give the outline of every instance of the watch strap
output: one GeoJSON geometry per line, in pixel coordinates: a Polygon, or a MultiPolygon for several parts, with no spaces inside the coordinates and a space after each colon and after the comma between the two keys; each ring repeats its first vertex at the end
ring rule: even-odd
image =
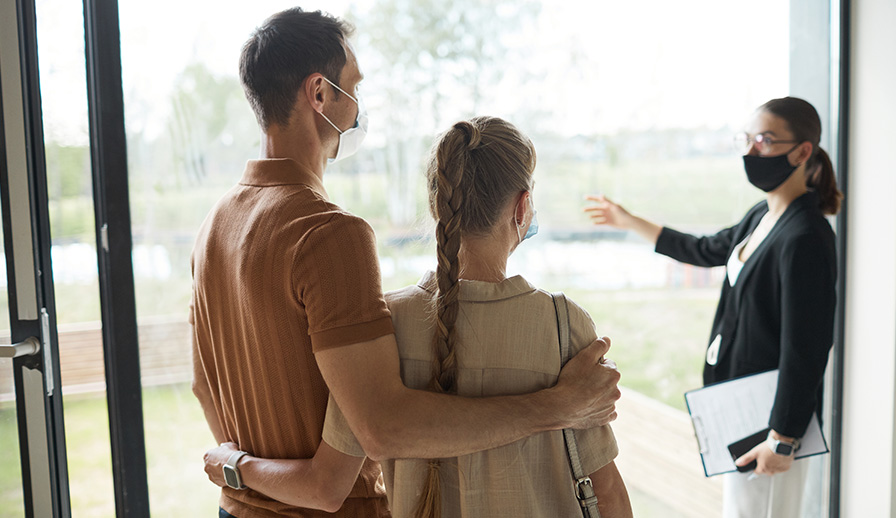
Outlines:
{"type": "Polygon", "coordinates": [[[768,438],[768,445],[771,451],[777,455],[792,456],[799,448],[800,439],[795,439],[791,442],[778,440],[772,437],[770,431],[768,438]]]}
{"type": "Polygon", "coordinates": [[[243,490],[248,488],[242,482],[237,464],[242,457],[248,454],[248,452],[242,451],[237,451],[231,455],[222,468],[224,473],[225,483],[230,487],[234,489],[243,490]],[[228,469],[235,477],[235,485],[230,482],[228,475],[228,469]]]}

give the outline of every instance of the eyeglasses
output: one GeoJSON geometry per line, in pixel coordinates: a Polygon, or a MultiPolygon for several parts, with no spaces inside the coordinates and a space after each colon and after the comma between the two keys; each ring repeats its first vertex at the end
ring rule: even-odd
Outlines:
{"type": "Polygon", "coordinates": [[[751,135],[747,133],[740,133],[735,135],[734,140],[734,144],[739,151],[748,152],[751,147],[755,144],[756,148],[762,153],[766,153],[770,151],[773,145],[777,144],[792,143],[799,143],[799,140],[790,140],[774,139],[762,133],[755,135],[751,135]]]}

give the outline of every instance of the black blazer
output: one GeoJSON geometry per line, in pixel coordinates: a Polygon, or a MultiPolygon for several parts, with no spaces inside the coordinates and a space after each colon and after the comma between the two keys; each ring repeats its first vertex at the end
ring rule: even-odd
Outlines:
{"type": "MultiPolygon", "coordinates": [[[[747,260],[733,288],[725,278],[709,342],[722,335],[716,365],[704,364],[704,384],[709,384],[777,368],[781,370],[769,425],[784,436],[802,437],[812,414],[820,405],[823,374],[833,340],[836,270],[835,240],[831,227],[818,207],[818,196],[809,191],[792,202],[760,245],[747,260]]],[[[765,200],[752,208],[740,223],[711,236],[696,237],[664,227],[656,245],[656,251],[680,261],[700,266],[724,266],[735,248],[752,232],[768,209],[765,200]]]]}

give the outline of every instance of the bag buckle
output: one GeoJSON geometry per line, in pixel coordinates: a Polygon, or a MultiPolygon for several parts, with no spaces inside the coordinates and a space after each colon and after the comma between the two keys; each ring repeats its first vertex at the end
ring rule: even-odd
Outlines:
{"type": "Polygon", "coordinates": [[[576,492],[580,499],[586,497],[586,486],[593,494],[593,484],[591,478],[586,476],[576,480],[576,492]]]}
{"type": "Polygon", "coordinates": [[[596,496],[594,492],[592,480],[587,476],[585,476],[576,480],[575,489],[577,498],[582,507],[586,507],[589,505],[596,505],[597,500],[596,496]]]}

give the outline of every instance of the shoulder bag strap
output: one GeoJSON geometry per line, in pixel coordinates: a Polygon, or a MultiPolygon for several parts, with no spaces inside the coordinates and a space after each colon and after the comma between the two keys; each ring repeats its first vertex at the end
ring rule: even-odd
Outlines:
{"type": "MultiPolygon", "coordinates": [[[[577,499],[582,509],[584,518],[601,518],[591,478],[583,470],[573,429],[562,430],[574,481],[574,488],[577,499]]],[[[560,347],[561,369],[570,358],[570,325],[567,299],[562,292],[551,294],[554,304],[557,318],[560,347]]]]}

